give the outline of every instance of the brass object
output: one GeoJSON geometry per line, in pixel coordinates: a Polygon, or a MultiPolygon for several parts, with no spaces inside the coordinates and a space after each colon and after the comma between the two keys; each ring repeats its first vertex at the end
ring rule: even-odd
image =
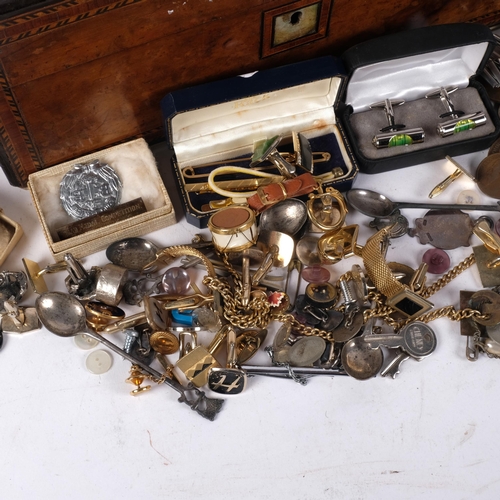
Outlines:
{"type": "Polygon", "coordinates": [[[357,240],[359,229],[359,225],[349,225],[351,226],[346,226],[337,231],[331,231],[324,234],[318,241],[318,251],[322,259],[331,264],[337,263],[344,258],[350,257],[356,254],[357,248],[357,240]]]}
{"type": "Polygon", "coordinates": [[[496,268],[500,266],[500,237],[491,230],[486,220],[481,220],[475,224],[473,228],[473,232],[484,244],[487,250],[495,255],[495,258],[491,259],[486,265],[490,269],[496,268]]]}
{"type": "Polygon", "coordinates": [[[2,264],[23,235],[23,231],[20,225],[6,216],[0,207],[0,265],[2,264]]]}
{"type": "Polygon", "coordinates": [[[179,351],[179,341],[175,334],[171,332],[165,331],[156,331],[150,336],[149,340],[150,344],[154,351],[163,355],[168,355],[173,354],[179,351]]]}
{"type": "Polygon", "coordinates": [[[130,371],[130,375],[125,381],[132,384],[136,386],[136,388],[129,393],[133,396],[136,396],[151,389],[151,385],[143,386],[142,385],[146,377],[142,372],[138,366],[132,364],[130,371]]]}
{"type": "Polygon", "coordinates": [[[473,253],[479,274],[482,286],[486,288],[500,285],[500,267],[489,266],[492,260],[492,254],[485,245],[473,246],[473,253]]]}
{"type": "Polygon", "coordinates": [[[218,349],[226,338],[227,330],[231,325],[224,325],[217,333],[208,347],[196,346],[191,349],[186,355],[182,357],[177,361],[176,366],[184,373],[186,377],[195,387],[200,387],[208,383],[209,369],[213,367],[219,367],[221,366],[214,357],[214,354],[218,349]]]}
{"type": "Polygon", "coordinates": [[[57,229],[57,234],[60,240],[63,240],[77,236],[89,231],[98,229],[127,219],[147,212],[146,207],[142,198],[137,198],[104,211],[69,224],[57,229]]]}
{"type": "Polygon", "coordinates": [[[432,189],[428,196],[431,199],[439,195],[450,185],[463,174],[470,178],[472,181],[476,182],[475,177],[470,174],[454,159],[447,155],[445,158],[453,164],[456,168],[456,170],[441,182],[432,189]]]}
{"type": "Polygon", "coordinates": [[[257,230],[255,212],[248,207],[240,206],[229,206],[229,207],[221,209],[211,216],[208,222],[208,227],[212,234],[213,244],[219,251],[223,252],[240,251],[249,248],[255,244],[257,239],[257,230]]]}
{"type": "Polygon", "coordinates": [[[90,301],[85,305],[85,309],[87,318],[87,324],[97,332],[101,331],[107,326],[117,321],[121,320],[125,317],[125,313],[120,307],[108,305],[97,301],[90,301]]]}
{"type": "Polygon", "coordinates": [[[48,292],[48,288],[43,277],[44,274],[62,271],[67,269],[67,266],[65,262],[61,262],[51,265],[44,267],[46,268],[41,269],[38,263],[27,258],[23,258],[22,261],[26,271],[30,284],[35,292],[35,293],[40,294],[48,292]]]}
{"type": "Polygon", "coordinates": [[[307,203],[307,209],[309,218],[314,225],[324,231],[334,231],[340,228],[344,223],[348,211],[346,202],[342,194],[337,190],[333,188],[327,188],[324,193],[314,194],[309,195],[309,199],[307,203]]]}
{"type": "Polygon", "coordinates": [[[368,275],[375,286],[381,293],[387,297],[387,305],[395,309],[403,314],[409,319],[413,319],[433,308],[433,304],[428,301],[414,292],[408,287],[399,282],[392,273],[385,260],[383,249],[388,242],[388,235],[391,228],[388,226],[378,232],[367,241],[362,251],[362,257],[368,275]]]}

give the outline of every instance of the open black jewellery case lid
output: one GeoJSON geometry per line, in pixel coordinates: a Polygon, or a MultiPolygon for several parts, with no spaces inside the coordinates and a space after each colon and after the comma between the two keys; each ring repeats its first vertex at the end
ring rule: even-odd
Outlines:
{"type": "Polygon", "coordinates": [[[349,75],[342,101],[337,110],[340,121],[357,158],[360,171],[372,174],[442,159],[447,155],[456,156],[488,148],[500,134],[500,121],[484,88],[476,79],[482,70],[494,48],[495,40],[489,28],[479,24],[458,23],[419,28],[374,39],[352,47],[345,52],[342,57],[349,75]],[[403,124],[408,128],[422,127],[426,137],[422,143],[378,149],[371,141],[389,123],[383,109],[369,108],[372,104],[386,99],[405,100],[404,104],[394,107],[395,122],[403,124]],[[424,96],[441,88],[458,88],[450,96],[455,109],[466,113],[483,112],[486,117],[484,125],[442,138],[437,132],[437,124],[446,120],[439,117],[447,110],[439,98],[428,98],[424,96]]]}

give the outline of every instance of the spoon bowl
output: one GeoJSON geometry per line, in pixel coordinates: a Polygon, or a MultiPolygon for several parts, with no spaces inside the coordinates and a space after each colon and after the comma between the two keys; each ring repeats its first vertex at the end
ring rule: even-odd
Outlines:
{"type": "Polygon", "coordinates": [[[293,236],[298,233],[308,219],[307,208],[306,204],[301,200],[294,198],[290,198],[279,202],[263,211],[260,216],[259,231],[276,231],[293,236]]]}
{"type": "Polygon", "coordinates": [[[106,251],[106,257],[114,264],[132,271],[141,271],[149,264],[155,260],[160,249],[151,242],[145,239],[136,237],[131,237],[116,242],[110,245],[106,251]]]}
{"type": "Polygon", "coordinates": [[[85,308],[74,296],[60,292],[47,292],[40,295],[36,301],[36,309],[39,317],[45,328],[56,335],[63,337],[71,337],[81,333],[87,333],[86,318],[85,308]]]}

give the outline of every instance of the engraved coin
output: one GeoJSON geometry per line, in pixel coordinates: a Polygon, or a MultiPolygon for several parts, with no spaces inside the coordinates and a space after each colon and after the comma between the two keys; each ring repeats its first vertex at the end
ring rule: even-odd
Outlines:
{"type": "Polygon", "coordinates": [[[108,164],[102,164],[97,160],[84,164],[77,164],[68,172],[64,176],[60,184],[60,197],[63,207],[68,214],[75,219],[80,219],[100,213],[117,205],[120,198],[122,186],[121,182],[115,171],[108,164]]]}
{"type": "Polygon", "coordinates": [[[430,355],[436,349],[437,341],[434,331],[427,325],[421,322],[413,322],[404,327],[401,331],[400,335],[404,337],[404,351],[416,358],[430,355]]]}
{"type": "Polygon", "coordinates": [[[477,168],[475,175],[478,187],[483,193],[496,199],[500,199],[500,153],[495,153],[488,156],[481,161],[477,168]]]}

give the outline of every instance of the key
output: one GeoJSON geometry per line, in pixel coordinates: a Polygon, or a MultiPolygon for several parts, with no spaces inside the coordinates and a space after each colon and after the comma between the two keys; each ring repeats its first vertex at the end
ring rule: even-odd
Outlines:
{"type": "Polygon", "coordinates": [[[408,360],[411,356],[402,349],[397,347],[396,354],[385,367],[381,370],[380,375],[383,377],[390,375],[394,380],[400,372],[400,366],[404,361],[408,360]]]}
{"type": "Polygon", "coordinates": [[[363,338],[371,347],[375,349],[381,346],[392,348],[399,347],[412,357],[417,359],[431,354],[436,349],[437,341],[435,334],[431,328],[424,323],[415,321],[407,325],[401,330],[400,334],[394,334],[368,335],[363,338]]]}

